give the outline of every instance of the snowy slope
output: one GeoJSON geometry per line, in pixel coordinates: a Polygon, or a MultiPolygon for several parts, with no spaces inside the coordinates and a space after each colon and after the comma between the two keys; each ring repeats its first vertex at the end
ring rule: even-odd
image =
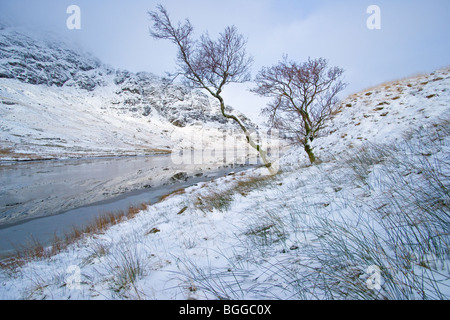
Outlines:
{"type": "MultiPolygon", "coordinates": [[[[407,134],[423,126],[427,126],[439,119],[448,119],[448,113],[450,105],[450,69],[442,69],[427,75],[422,75],[386,83],[349,96],[341,104],[341,108],[329,123],[322,133],[322,136],[315,140],[313,144],[314,150],[322,160],[328,160],[358,148],[367,143],[395,144],[407,134]]],[[[292,149],[291,157],[287,156],[284,160],[286,165],[290,164],[301,163],[306,160],[306,156],[301,152],[292,149]]]]}
{"type": "Polygon", "coordinates": [[[322,163],[311,166],[300,148],[294,148],[279,160],[283,172],[274,177],[268,176],[265,169],[257,169],[194,186],[144,210],[135,217],[112,227],[101,234],[88,236],[49,258],[40,258],[16,268],[0,271],[0,299],[310,299],[449,299],[450,271],[448,257],[448,194],[450,171],[448,165],[450,142],[449,118],[450,98],[450,70],[444,69],[434,73],[385,84],[349,97],[327,127],[327,134],[314,141],[314,147],[322,163]]]}
{"type": "MultiPolygon", "coordinates": [[[[204,143],[212,144],[223,139],[223,129],[236,127],[223,118],[216,103],[203,93],[166,82],[157,76],[144,72],[134,74],[125,70],[117,70],[103,64],[97,59],[70,44],[50,35],[2,26],[0,32],[0,159],[35,159],[94,156],[147,154],[160,151],[170,151],[178,148],[184,137],[201,134],[212,138],[204,143]]],[[[252,127],[251,121],[240,115],[252,127]]]]}

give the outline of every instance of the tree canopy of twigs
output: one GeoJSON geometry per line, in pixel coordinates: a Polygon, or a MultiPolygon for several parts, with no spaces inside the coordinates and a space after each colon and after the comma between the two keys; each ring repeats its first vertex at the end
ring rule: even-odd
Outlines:
{"type": "Polygon", "coordinates": [[[283,59],[277,65],[262,68],[256,78],[256,87],[251,90],[261,96],[273,98],[271,102],[263,110],[263,114],[268,116],[270,125],[282,131],[303,145],[312,164],[316,161],[311,143],[318,135],[324,124],[336,110],[338,101],[337,95],[347,86],[341,79],[344,70],[337,67],[328,67],[328,61],[322,58],[314,59],[309,58],[305,63],[299,63],[289,60],[285,55],[283,59]]]}
{"type": "Polygon", "coordinates": [[[224,117],[232,120],[239,125],[246,137],[248,143],[259,152],[262,160],[269,170],[272,165],[267,157],[267,153],[253,139],[245,124],[237,116],[227,113],[222,93],[225,86],[231,83],[241,83],[251,80],[251,67],[253,60],[246,52],[246,39],[240,34],[235,26],[226,27],[216,40],[211,39],[207,32],[198,39],[194,39],[194,28],[187,18],[183,23],[173,24],[167,11],[162,5],[158,5],[157,11],[148,12],[153,25],[150,29],[150,33],[153,38],[171,41],[178,47],[177,60],[177,75],[183,76],[184,83],[192,87],[204,89],[220,102],[221,112],[224,117]]]}

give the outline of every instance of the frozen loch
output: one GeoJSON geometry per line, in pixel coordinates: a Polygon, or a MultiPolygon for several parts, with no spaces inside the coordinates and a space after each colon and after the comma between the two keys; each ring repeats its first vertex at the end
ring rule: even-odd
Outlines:
{"type": "Polygon", "coordinates": [[[156,155],[152,156],[113,158],[81,159],[11,163],[6,162],[0,165],[0,175],[2,183],[2,191],[0,195],[0,252],[10,251],[35,240],[45,243],[56,235],[60,236],[75,226],[79,227],[91,222],[100,215],[121,210],[127,210],[129,207],[155,203],[164,195],[199,182],[210,180],[249,167],[245,165],[225,165],[218,168],[178,165],[173,162],[170,155],[156,155]]]}

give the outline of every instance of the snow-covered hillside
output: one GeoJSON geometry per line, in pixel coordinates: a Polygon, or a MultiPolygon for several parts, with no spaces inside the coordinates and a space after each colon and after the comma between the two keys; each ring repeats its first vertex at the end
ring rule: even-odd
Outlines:
{"type": "Polygon", "coordinates": [[[450,297],[449,239],[450,133],[449,125],[450,93],[450,70],[444,69],[425,75],[393,82],[353,95],[344,101],[340,110],[329,124],[324,135],[313,142],[321,162],[310,166],[301,148],[294,148],[280,160],[282,172],[273,177],[261,168],[199,184],[181,191],[99,234],[85,236],[77,243],[61,248],[55,242],[55,253],[48,256],[41,249],[33,261],[23,261],[16,266],[6,260],[0,278],[0,298],[5,299],[35,298],[40,299],[446,299],[450,297]]]}
{"type": "MultiPolygon", "coordinates": [[[[336,113],[319,138],[314,141],[314,149],[322,160],[328,160],[358,148],[368,143],[389,144],[394,145],[406,135],[420,128],[440,119],[445,120],[449,118],[450,98],[450,69],[446,68],[434,72],[430,74],[420,75],[383,84],[349,96],[342,102],[340,110],[336,113]]],[[[306,157],[302,152],[292,151],[299,156],[288,157],[284,160],[292,164],[303,162],[306,157]]]]}
{"type": "MultiPolygon", "coordinates": [[[[203,93],[177,85],[169,84],[163,79],[146,72],[134,73],[104,65],[99,60],[56,37],[2,25],[0,31],[0,159],[37,159],[92,156],[149,154],[156,152],[166,152],[176,149],[185,144],[186,137],[197,135],[208,137],[203,143],[216,143],[223,138],[225,128],[234,128],[233,124],[223,118],[216,103],[203,93]]],[[[243,119],[253,126],[242,114],[243,119]]]]}

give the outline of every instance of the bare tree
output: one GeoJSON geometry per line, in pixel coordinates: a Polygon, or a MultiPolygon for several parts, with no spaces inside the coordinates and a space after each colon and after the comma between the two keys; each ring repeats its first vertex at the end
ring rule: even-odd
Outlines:
{"type": "Polygon", "coordinates": [[[294,138],[303,145],[311,163],[316,161],[311,142],[317,137],[325,122],[337,108],[337,95],[347,86],[342,81],[343,69],[336,67],[328,68],[328,61],[322,58],[312,59],[300,64],[289,60],[286,55],[276,66],[262,68],[256,78],[256,87],[252,91],[264,97],[274,98],[263,111],[269,118],[269,124],[290,136],[294,138]]]}
{"type": "Polygon", "coordinates": [[[183,23],[179,23],[175,26],[172,22],[167,11],[162,5],[158,5],[156,12],[148,12],[154,26],[149,30],[153,38],[158,39],[169,40],[178,47],[177,60],[178,70],[177,75],[182,75],[185,83],[192,87],[205,89],[212,96],[220,102],[221,113],[225,118],[230,119],[237,123],[245,135],[248,143],[259,152],[262,160],[269,170],[272,166],[267,157],[267,152],[262,149],[260,145],[255,142],[245,124],[237,116],[227,113],[225,103],[221,94],[226,85],[232,83],[242,83],[251,80],[250,68],[253,61],[246,51],[246,41],[243,36],[239,34],[235,26],[228,27],[219,36],[217,40],[212,40],[206,32],[197,41],[193,37],[193,27],[187,18],[183,23]]]}

